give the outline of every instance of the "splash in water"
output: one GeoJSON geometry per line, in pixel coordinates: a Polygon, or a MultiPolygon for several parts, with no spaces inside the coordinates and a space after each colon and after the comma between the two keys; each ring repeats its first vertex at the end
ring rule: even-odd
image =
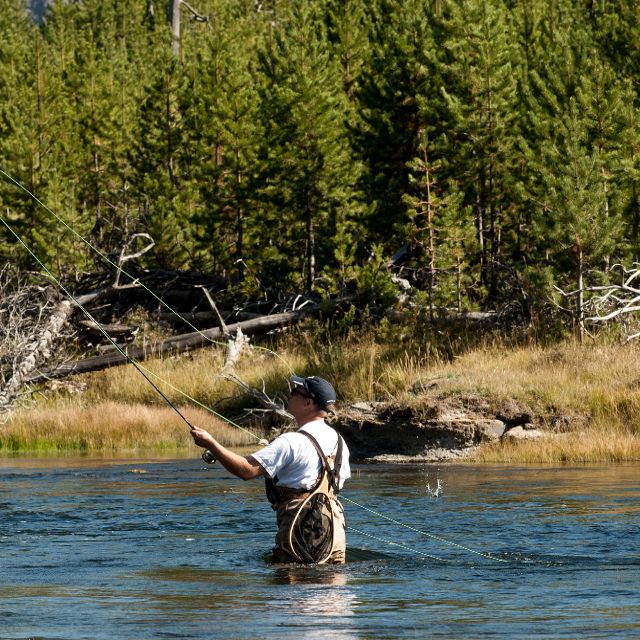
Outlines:
{"type": "Polygon", "coordinates": [[[436,483],[435,488],[431,486],[429,479],[427,479],[426,488],[427,495],[430,497],[437,498],[443,493],[443,485],[440,478],[436,478],[436,483]]]}

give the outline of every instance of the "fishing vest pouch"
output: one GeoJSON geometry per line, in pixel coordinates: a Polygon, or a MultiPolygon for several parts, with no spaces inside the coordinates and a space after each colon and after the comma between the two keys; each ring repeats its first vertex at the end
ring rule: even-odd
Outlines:
{"type": "Polygon", "coordinates": [[[278,480],[276,475],[273,479],[269,477],[265,477],[265,494],[273,509],[277,511],[279,504],[292,499],[310,495],[311,491],[306,489],[295,489],[277,485],[278,480]]]}
{"type": "Polygon", "coordinates": [[[331,496],[325,473],[322,481],[315,491],[306,497],[298,507],[289,528],[288,545],[291,554],[301,562],[307,564],[326,562],[333,550],[334,538],[334,517],[332,503],[336,496],[331,496]]]}

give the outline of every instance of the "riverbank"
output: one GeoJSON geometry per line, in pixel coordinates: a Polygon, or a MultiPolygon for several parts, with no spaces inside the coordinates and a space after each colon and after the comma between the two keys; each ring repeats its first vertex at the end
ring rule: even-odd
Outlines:
{"type": "MultiPolygon", "coordinates": [[[[243,358],[236,370],[240,378],[274,398],[284,395],[290,368],[302,374],[318,373],[333,381],[340,397],[340,412],[335,423],[350,445],[357,460],[384,461],[562,462],[640,461],[640,351],[634,346],[578,346],[571,341],[550,347],[532,346],[523,347],[487,346],[471,349],[451,359],[397,341],[383,343],[365,338],[322,345],[299,338],[279,348],[277,358],[263,349],[243,358]]],[[[157,452],[189,455],[198,451],[191,445],[188,427],[133,367],[127,366],[83,376],[44,387],[36,402],[12,415],[0,428],[0,452],[78,453],[157,452]]],[[[243,415],[243,409],[255,405],[235,383],[219,376],[224,354],[213,350],[145,364],[156,381],[167,381],[161,388],[191,422],[211,430],[230,447],[255,446],[259,438],[287,427],[282,421],[263,423],[243,415]],[[242,427],[224,424],[227,417],[242,427]]]]}

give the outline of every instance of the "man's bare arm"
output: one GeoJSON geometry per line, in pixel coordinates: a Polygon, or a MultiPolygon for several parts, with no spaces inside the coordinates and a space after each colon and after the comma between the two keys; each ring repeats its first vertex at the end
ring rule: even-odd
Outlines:
{"type": "Polygon", "coordinates": [[[227,471],[244,480],[248,480],[261,476],[267,475],[262,466],[251,456],[241,456],[231,451],[222,445],[207,431],[198,427],[193,427],[191,431],[195,444],[211,451],[213,455],[227,471]]]}

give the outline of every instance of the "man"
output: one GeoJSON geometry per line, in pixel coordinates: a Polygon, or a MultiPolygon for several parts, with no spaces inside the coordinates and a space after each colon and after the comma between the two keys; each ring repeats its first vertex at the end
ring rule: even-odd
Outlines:
{"type": "Polygon", "coordinates": [[[349,451],[342,438],[324,421],[328,414],[333,412],[337,394],[329,382],[317,376],[305,377],[294,376],[290,379],[291,389],[287,409],[297,422],[298,430],[282,434],[268,445],[251,455],[244,457],[234,453],[221,445],[205,430],[194,427],[191,432],[195,443],[211,451],[214,457],[231,473],[245,480],[265,476],[269,500],[277,514],[278,531],[273,557],[274,562],[327,563],[344,563],[346,550],[345,524],[343,508],[337,498],[337,492],[350,476],[349,451]]]}

